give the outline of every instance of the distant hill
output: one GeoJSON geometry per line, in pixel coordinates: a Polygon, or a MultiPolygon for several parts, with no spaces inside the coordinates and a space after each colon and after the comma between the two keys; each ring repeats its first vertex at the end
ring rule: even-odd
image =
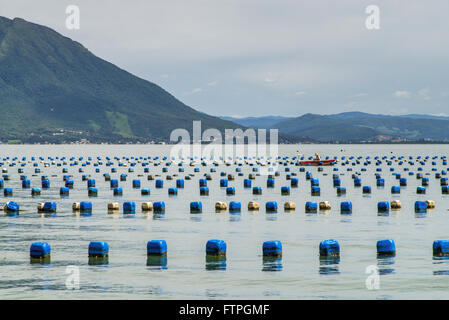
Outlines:
{"type": "Polygon", "coordinates": [[[419,119],[426,119],[443,120],[449,120],[449,116],[440,116],[434,115],[416,114],[410,114],[406,115],[401,116],[403,117],[419,119]]]}
{"type": "Polygon", "coordinates": [[[142,142],[168,140],[170,132],[177,128],[185,128],[191,131],[193,120],[202,120],[202,129],[215,128],[222,130],[226,128],[237,128],[242,126],[197,111],[187,106],[156,84],[139,78],[96,56],[80,44],[59,34],[52,29],[17,18],[12,20],[0,16],[0,140],[4,142],[67,142],[87,139],[92,142],[142,142]]]}
{"type": "Polygon", "coordinates": [[[251,117],[246,117],[242,118],[222,116],[220,118],[224,120],[228,120],[246,127],[257,128],[268,128],[272,126],[273,124],[290,119],[293,119],[289,117],[277,116],[273,116],[251,117]]]}
{"type": "Polygon", "coordinates": [[[279,129],[279,131],[289,135],[310,137],[322,142],[352,142],[373,141],[371,142],[398,140],[417,141],[427,140],[434,141],[449,141],[449,119],[438,117],[437,118],[424,116],[420,117],[379,115],[357,112],[351,112],[332,115],[326,115],[306,114],[302,116],[277,123],[271,126],[279,129]]]}
{"type": "Polygon", "coordinates": [[[449,142],[449,117],[419,114],[414,114],[395,116],[365,113],[356,111],[328,115],[308,114],[293,118],[273,116],[263,117],[252,117],[244,118],[220,117],[248,127],[259,128],[276,128],[284,136],[288,136],[293,142],[296,136],[300,141],[319,142],[377,142],[400,141],[432,141],[449,142]],[[278,119],[283,119],[280,121],[275,121],[278,119]]]}

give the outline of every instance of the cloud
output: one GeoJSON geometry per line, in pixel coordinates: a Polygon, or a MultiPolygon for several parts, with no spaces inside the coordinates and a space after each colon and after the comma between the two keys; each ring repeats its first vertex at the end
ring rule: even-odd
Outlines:
{"type": "Polygon", "coordinates": [[[151,0],[136,0],[131,4],[118,0],[99,1],[77,0],[81,13],[81,29],[76,31],[67,30],[64,23],[66,1],[54,0],[31,1],[27,0],[0,0],[1,15],[12,18],[17,16],[36,23],[45,25],[80,43],[96,55],[138,76],[161,85],[176,97],[200,110],[210,114],[221,114],[223,109],[230,114],[260,115],[276,113],[282,115],[293,115],[315,111],[334,113],[356,108],[360,111],[386,113],[402,107],[405,101],[411,113],[419,113],[426,99],[431,99],[433,106],[427,105],[426,113],[443,113],[447,105],[449,90],[446,79],[449,72],[449,40],[447,36],[449,4],[448,0],[434,0],[431,7],[423,1],[413,0],[406,6],[397,1],[384,1],[381,7],[381,30],[366,30],[366,1],[345,1],[246,0],[243,6],[241,0],[214,1],[200,0],[151,0]],[[299,97],[307,97],[307,104],[298,104],[299,97]],[[211,90],[218,82],[214,79],[220,79],[219,90],[211,90]],[[354,105],[351,101],[363,101],[363,105],[354,105]],[[306,89],[308,94],[294,94],[306,89]],[[420,88],[431,88],[427,92],[420,88]]]}
{"type": "Polygon", "coordinates": [[[194,88],[194,89],[188,92],[184,93],[186,95],[193,95],[201,93],[204,90],[201,88],[194,88]]]}
{"type": "Polygon", "coordinates": [[[425,88],[420,90],[419,90],[417,94],[418,94],[418,96],[425,100],[429,100],[431,99],[430,94],[430,90],[429,88],[425,88]]]}
{"type": "Polygon", "coordinates": [[[358,94],[354,94],[349,97],[353,98],[356,98],[368,96],[368,94],[366,93],[356,93],[358,94]]]}
{"type": "Polygon", "coordinates": [[[275,78],[269,77],[265,77],[264,82],[269,83],[273,83],[277,81],[275,78]]]}
{"type": "Polygon", "coordinates": [[[397,91],[393,93],[393,95],[395,98],[404,99],[409,99],[411,96],[411,92],[403,90],[404,91],[397,91]]]}
{"type": "Polygon", "coordinates": [[[307,94],[307,92],[305,91],[297,91],[296,93],[295,91],[295,96],[300,97],[301,97],[307,94]]]}

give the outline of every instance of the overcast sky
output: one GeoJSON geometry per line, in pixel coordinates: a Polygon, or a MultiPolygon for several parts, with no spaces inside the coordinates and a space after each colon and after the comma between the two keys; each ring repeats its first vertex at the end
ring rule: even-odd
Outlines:
{"type": "Polygon", "coordinates": [[[277,115],[296,116],[306,113],[328,114],[349,111],[394,114],[416,113],[449,114],[449,0],[393,0],[327,0],[131,0],[127,1],[111,0],[38,0],[0,0],[0,15],[10,18],[20,17],[32,22],[48,26],[82,44],[95,54],[138,76],[158,84],[188,105],[212,115],[247,116],[277,115]],[[69,30],[65,27],[66,7],[73,4],[80,8],[80,30],[69,30]],[[368,5],[377,5],[380,10],[380,30],[368,30],[365,24],[368,14],[364,11],[368,5]]]}

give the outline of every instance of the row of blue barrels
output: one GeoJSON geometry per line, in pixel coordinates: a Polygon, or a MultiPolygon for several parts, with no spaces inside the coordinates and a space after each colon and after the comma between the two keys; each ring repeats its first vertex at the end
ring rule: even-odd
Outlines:
{"type": "MultiPolygon", "coordinates": [[[[107,156],[105,164],[101,157],[97,157],[95,161],[91,156],[89,160],[84,160],[84,156],[77,159],[73,157],[69,159],[65,157],[48,158],[46,163],[44,157],[38,157],[41,163],[46,167],[53,165],[59,166],[64,165],[68,165],[72,166],[79,165],[83,167],[93,164],[94,166],[103,165],[110,166],[114,164],[113,160],[116,161],[118,166],[124,166],[128,163],[132,168],[139,163],[144,167],[151,163],[158,165],[165,161],[165,166],[169,166],[175,163],[176,158],[172,156],[171,161],[166,157],[159,156],[154,158],[148,157],[133,158],[125,157],[121,158],[115,157],[112,159],[107,156]]],[[[182,166],[183,162],[190,161],[190,165],[194,164],[197,160],[201,161],[201,165],[208,165],[212,160],[215,165],[219,164],[218,160],[226,164],[233,160],[239,164],[243,161],[253,160],[257,163],[265,159],[265,157],[228,157],[227,160],[222,157],[218,158],[211,157],[210,159],[194,157],[185,158],[181,157],[177,158],[182,162],[177,162],[178,166],[182,166]]],[[[376,165],[380,165],[384,161],[387,165],[391,166],[394,162],[401,165],[407,162],[413,166],[415,160],[424,166],[430,160],[429,156],[423,157],[419,156],[415,157],[409,156],[408,160],[405,156],[393,156],[389,157],[385,156],[377,156],[373,158],[376,165]]],[[[332,156],[334,157],[326,156],[324,160],[340,160],[342,165],[349,164],[353,165],[362,163],[367,165],[372,164],[371,157],[356,156],[332,156]]],[[[36,158],[29,160],[24,156],[20,161],[17,156],[12,159],[8,157],[3,159],[0,165],[7,163],[10,167],[16,166],[19,162],[21,166],[26,166],[29,162],[34,167],[39,167],[39,162],[36,162],[36,158]]],[[[284,165],[290,163],[299,165],[299,161],[306,160],[305,156],[298,157],[278,156],[277,158],[267,157],[266,160],[270,160],[284,165]]],[[[436,166],[438,157],[432,157],[431,166],[436,166]]],[[[443,155],[440,159],[444,165],[447,160],[443,155]]],[[[306,159],[313,160],[312,155],[306,159]]],[[[253,164],[251,161],[249,164],[253,164]]]]}
{"type": "MultiPolygon", "coordinates": [[[[319,243],[319,255],[323,257],[333,257],[340,256],[340,244],[335,239],[328,239],[319,243]]],[[[48,242],[33,242],[30,247],[30,258],[40,260],[49,259],[51,254],[51,248],[48,242]]],[[[109,246],[107,242],[97,241],[91,241],[88,247],[88,256],[91,258],[104,258],[109,256],[109,246]]],[[[205,251],[207,255],[226,257],[227,245],[224,240],[214,239],[207,241],[205,251]]],[[[166,256],[168,252],[166,240],[152,240],[147,242],[147,256],[166,256]]],[[[262,246],[263,256],[282,258],[282,245],[281,241],[275,240],[270,241],[265,241],[262,246]]],[[[390,239],[378,240],[376,246],[378,256],[396,256],[396,246],[394,240],[390,239]]],[[[434,240],[432,247],[434,256],[441,257],[449,257],[449,240],[434,240]]]]}
{"type": "MultiPolygon", "coordinates": [[[[376,184],[379,188],[385,186],[385,179],[378,177],[376,179],[376,184]]],[[[50,188],[50,179],[42,179],[41,183],[43,188],[47,189],[50,188]]],[[[440,186],[449,186],[449,181],[447,177],[440,177],[440,186]]],[[[65,179],[65,188],[73,188],[74,183],[73,179],[65,179]]],[[[361,187],[363,181],[358,177],[354,177],[354,187],[361,187]]],[[[316,178],[311,178],[310,181],[311,187],[319,187],[319,180],[316,178]]],[[[119,187],[119,183],[117,179],[110,179],[110,187],[115,188],[119,187]]],[[[176,188],[184,188],[184,179],[176,179],[176,188]]],[[[132,183],[134,188],[140,189],[141,183],[140,179],[134,179],[132,183]]],[[[155,188],[163,188],[164,181],[161,179],[157,179],[155,183],[155,188]]],[[[341,179],[333,177],[333,183],[334,187],[341,187],[341,179]]],[[[30,188],[31,184],[30,180],[24,179],[22,182],[22,188],[30,188]]],[[[94,188],[96,184],[95,179],[88,179],[87,188],[94,188]]],[[[267,187],[274,187],[275,182],[274,178],[267,178],[267,187]]],[[[244,179],[244,188],[251,188],[252,183],[251,179],[244,179]]],[[[403,187],[407,186],[407,178],[400,178],[399,186],[403,187]]],[[[228,187],[228,179],[220,179],[220,187],[228,187]]],[[[298,178],[290,178],[292,187],[298,187],[298,178]]],[[[422,186],[424,187],[429,185],[429,178],[423,176],[422,181],[422,186]]],[[[200,179],[199,181],[200,187],[207,187],[207,179],[200,179]]],[[[0,188],[4,188],[4,183],[3,179],[0,179],[0,188]]],[[[282,189],[289,190],[289,186],[283,186],[282,189]]],[[[364,186],[367,190],[371,188],[370,186],[364,186]]],[[[396,189],[396,186],[391,187],[396,189]]]]}
{"type": "MultiPolygon", "coordinates": [[[[358,161],[350,163],[349,161],[341,162],[341,166],[351,165],[352,166],[361,165],[362,162],[358,161]]],[[[109,170],[113,173],[117,173],[117,167],[111,167],[115,163],[106,163],[106,166],[112,168],[109,170]]],[[[58,167],[64,166],[63,169],[63,173],[68,173],[67,163],[58,163],[58,167]]],[[[240,172],[243,165],[243,163],[236,162],[233,164],[237,165],[236,172],[240,172]]],[[[288,162],[278,163],[285,166],[285,171],[290,173],[290,168],[286,166],[289,164],[288,162]]],[[[169,167],[171,166],[171,163],[167,163],[162,169],[163,172],[167,172],[169,167]]],[[[144,171],[149,173],[149,169],[146,162],[140,165],[145,168],[144,171]]],[[[184,171],[183,163],[178,163],[178,171],[184,171]]],[[[382,168],[379,166],[383,163],[379,161],[376,162],[377,170],[380,172],[382,168]]],[[[32,166],[35,167],[35,172],[39,174],[40,169],[37,163],[32,166]]],[[[390,171],[394,171],[393,163],[390,162],[385,163],[390,167],[390,171]]],[[[195,171],[199,171],[199,169],[195,163],[190,163],[191,168],[193,166],[195,171]]],[[[81,173],[85,171],[84,170],[85,164],[82,164],[78,171],[81,173]]],[[[132,165],[128,168],[128,172],[134,172],[134,166],[136,165],[132,165]]],[[[244,163],[250,166],[259,165],[263,163],[244,163]]],[[[290,162],[290,164],[297,166],[302,165],[298,162],[290,162]]],[[[436,169],[437,163],[432,161],[432,169],[436,169]]],[[[104,163],[94,163],[94,167],[102,166],[104,163]]],[[[367,161],[363,163],[363,167],[371,164],[371,162],[367,161]]],[[[323,167],[321,165],[317,167],[319,171],[323,171],[323,167]]],[[[447,160],[442,161],[442,165],[447,166],[447,160]]],[[[23,168],[18,168],[18,172],[21,173],[23,172],[23,168]]],[[[405,163],[399,161],[397,165],[401,166],[405,163]]],[[[202,163],[201,166],[206,166],[211,165],[206,163],[202,163]]],[[[413,162],[409,162],[410,167],[416,164],[413,162]]],[[[424,166],[427,163],[423,161],[419,163],[424,166]]],[[[257,168],[253,167],[253,172],[258,172],[257,168]]],[[[418,167],[418,171],[422,171],[424,169],[422,167],[418,167]]],[[[70,166],[76,166],[78,163],[71,163],[70,166]]],[[[214,163],[213,166],[219,166],[221,163],[214,163]]],[[[232,165],[229,162],[224,164],[227,166],[232,165]]],[[[159,163],[154,163],[155,167],[159,166],[159,163]]],[[[3,173],[8,171],[3,167],[3,173]]],[[[273,165],[268,169],[274,170],[273,165]]],[[[303,171],[305,167],[300,167],[300,170],[303,171]]],[[[50,165],[44,165],[44,167],[50,167],[50,165]]],[[[22,167],[25,167],[24,163],[22,163],[22,167]]],[[[120,162],[119,167],[123,166],[120,162]]],[[[96,168],[96,171],[99,171],[99,168],[96,168]]],[[[307,167],[311,167],[308,164],[307,167]]],[[[338,169],[338,167],[334,167],[334,168],[338,169]]],[[[11,167],[15,165],[10,165],[11,167]]]]}
{"type": "MultiPolygon", "coordinates": [[[[319,186],[319,178],[311,178],[311,173],[307,172],[306,178],[309,178],[311,186],[319,186]]],[[[42,176],[41,183],[43,188],[50,188],[50,180],[46,176],[42,176]]],[[[29,188],[32,182],[24,176],[21,176],[22,186],[24,188],[29,188]]],[[[436,174],[436,178],[440,179],[440,185],[448,185],[448,177],[441,177],[441,174],[436,174]]],[[[291,183],[292,187],[298,186],[299,178],[292,178],[289,174],[285,177],[292,182],[291,183]]],[[[407,186],[407,179],[402,177],[398,174],[395,175],[399,181],[400,186],[407,186]]],[[[341,186],[341,178],[334,174],[333,181],[334,187],[341,186]]],[[[74,180],[69,178],[64,178],[65,186],[68,187],[73,188],[74,180]]],[[[362,179],[357,176],[353,178],[354,186],[359,187],[362,183],[362,179]]],[[[133,188],[140,188],[142,182],[138,179],[133,179],[132,184],[133,188]]],[[[378,175],[376,177],[376,184],[379,186],[385,184],[385,180],[378,175]]],[[[273,187],[275,183],[275,179],[270,176],[267,180],[267,187],[273,187]]],[[[96,183],[95,179],[89,178],[91,179],[87,179],[87,187],[95,187],[96,183]]],[[[111,179],[109,180],[111,188],[116,187],[120,184],[117,179],[111,179]]],[[[421,177],[421,181],[423,186],[428,186],[430,179],[427,177],[421,177]]],[[[229,179],[220,179],[220,187],[227,187],[229,179]]],[[[244,179],[244,188],[251,188],[251,179],[244,179]]],[[[207,179],[201,178],[203,179],[199,179],[199,187],[207,186],[207,179]]],[[[178,188],[182,188],[184,185],[184,179],[177,179],[176,183],[178,188]]],[[[159,188],[163,187],[163,179],[157,179],[155,185],[159,188]]],[[[4,179],[0,179],[0,187],[4,187],[4,179]]],[[[418,174],[417,177],[420,177],[418,174]]]]}
{"type": "MultiPolygon", "coordinates": [[[[94,187],[88,187],[88,196],[98,196],[98,189],[94,187]]],[[[311,195],[321,195],[321,189],[317,186],[311,186],[311,195]]],[[[123,195],[123,188],[119,187],[115,187],[112,191],[114,196],[119,196],[123,195]]],[[[70,194],[70,187],[60,187],[60,195],[67,196],[70,194]]],[[[290,195],[290,187],[284,185],[281,189],[281,195],[290,195]]],[[[171,187],[167,189],[169,195],[178,195],[178,187],[171,187]]],[[[31,196],[37,196],[41,195],[41,188],[31,188],[31,196]]],[[[209,195],[209,188],[204,186],[200,188],[200,195],[205,196],[209,195]]],[[[391,194],[400,194],[401,190],[400,186],[391,186],[391,194]]],[[[235,195],[236,193],[235,187],[226,187],[226,195],[235,195]]],[[[9,187],[4,189],[3,192],[4,196],[13,196],[13,189],[9,187]]],[[[363,186],[362,191],[363,194],[371,194],[373,189],[369,186],[363,186]]],[[[262,187],[253,187],[252,192],[255,195],[262,195],[262,187]]],[[[335,189],[337,190],[337,195],[346,194],[346,188],[339,186],[335,189]]],[[[151,194],[150,188],[141,188],[141,195],[146,196],[151,194]]],[[[418,186],[417,189],[417,194],[426,194],[426,187],[418,186]]],[[[449,186],[443,185],[441,189],[442,194],[449,194],[449,186]]]]}
{"type": "MultiPolygon", "coordinates": [[[[323,210],[330,210],[330,204],[327,200],[319,203],[311,201],[307,201],[305,204],[305,212],[316,212],[319,208],[323,210]]],[[[415,201],[414,207],[416,211],[420,211],[435,208],[435,202],[432,200],[428,200],[424,201],[415,201]]],[[[74,203],[73,209],[83,212],[92,212],[92,202],[88,201],[82,201],[78,203],[74,203]]],[[[56,212],[56,202],[45,202],[38,204],[38,211],[43,212],[56,212]]],[[[165,202],[161,201],[152,203],[148,202],[143,204],[151,204],[151,209],[155,212],[165,212],[165,202]]],[[[192,201],[190,204],[190,213],[201,213],[203,208],[202,201],[192,201]]],[[[19,212],[20,208],[19,203],[10,200],[3,209],[8,212],[19,212]]],[[[134,201],[127,201],[123,203],[123,211],[126,213],[134,213],[136,210],[136,205],[134,201]]],[[[353,207],[352,202],[348,201],[344,201],[340,203],[340,211],[343,213],[352,213],[353,207]]],[[[277,212],[278,208],[278,205],[276,201],[269,201],[265,203],[266,212],[277,212]]],[[[390,202],[386,201],[379,201],[377,207],[379,212],[386,212],[390,210],[390,202]]],[[[241,202],[235,201],[231,201],[229,204],[229,211],[240,211],[242,208],[241,202]]],[[[391,205],[392,209],[400,209],[402,206],[400,200],[392,200],[391,205]]],[[[284,204],[284,209],[296,209],[296,203],[289,201],[284,204]]],[[[259,207],[258,203],[251,201],[248,205],[248,209],[258,209],[259,207]]],[[[217,202],[215,209],[220,209],[221,207],[217,205],[223,202],[217,202]]],[[[114,207],[109,209],[111,209],[119,209],[114,207]]],[[[145,210],[145,206],[141,207],[145,210]]],[[[149,206],[146,210],[150,210],[149,206]]]]}
{"type": "MultiPolygon", "coordinates": [[[[373,158],[375,160],[404,160],[404,161],[413,159],[426,161],[431,159],[433,161],[438,159],[443,160],[447,159],[447,156],[443,155],[440,156],[436,155],[414,155],[416,156],[409,155],[408,157],[404,155],[381,155],[372,156],[340,155],[342,156],[325,157],[326,160],[332,159],[337,160],[339,159],[358,160],[364,159],[369,160],[373,158]]],[[[144,156],[113,156],[112,158],[109,156],[103,156],[107,161],[111,161],[113,159],[119,161],[124,160],[128,162],[134,160],[132,163],[136,164],[136,161],[142,161],[159,160],[171,162],[176,160],[176,159],[184,161],[197,161],[195,160],[205,161],[209,158],[204,156],[199,157],[197,156],[170,156],[170,157],[162,155],[146,155],[144,156]]],[[[82,161],[87,159],[86,163],[95,160],[100,161],[104,158],[101,156],[47,156],[47,158],[40,156],[19,156],[15,155],[14,157],[10,156],[3,157],[2,161],[10,161],[8,160],[26,162],[45,161],[45,159],[53,162],[57,160],[62,161],[82,161]]],[[[230,160],[261,160],[266,158],[263,156],[241,156],[229,157],[217,156],[218,157],[211,156],[209,159],[212,161],[219,160],[223,161],[227,159],[230,160]]],[[[279,156],[274,157],[269,155],[266,159],[285,160],[303,160],[307,157],[305,155],[289,156],[279,156]]],[[[308,159],[312,160],[314,156],[309,156],[308,159]]]]}
{"type": "MultiPolygon", "coordinates": [[[[155,213],[165,213],[165,201],[158,201],[153,203],[151,202],[146,202],[142,204],[142,211],[152,211],[155,213]]],[[[85,213],[91,213],[93,208],[92,202],[88,201],[83,201],[79,202],[75,202],[72,206],[73,211],[79,211],[85,213]]],[[[43,213],[57,213],[57,206],[56,202],[43,202],[38,204],[38,212],[43,213]]],[[[10,201],[5,204],[4,209],[5,212],[18,214],[20,210],[20,205],[14,201],[10,201]]],[[[123,203],[123,213],[135,213],[136,209],[136,204],[132,201],[127,201],[123,203]]],[[[118,203],[112,203],[108,204],[108,210],[118,210],[118,203]]]]}

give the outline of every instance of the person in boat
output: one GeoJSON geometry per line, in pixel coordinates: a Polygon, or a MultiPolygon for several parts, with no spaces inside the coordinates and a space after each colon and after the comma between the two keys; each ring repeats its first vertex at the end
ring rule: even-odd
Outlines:
{"type": "Polygon", "coordinates": [[[319,154],[317,153],[315,153],[315,157],[314,160],[319,161],[321,160],[319,154]]]}

